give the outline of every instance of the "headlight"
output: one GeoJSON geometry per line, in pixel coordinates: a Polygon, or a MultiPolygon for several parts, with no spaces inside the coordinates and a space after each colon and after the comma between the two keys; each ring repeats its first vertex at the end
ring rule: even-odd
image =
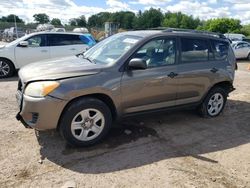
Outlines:
{"type": "Polygon", "coordinates": [[[35,82],[28,84],[28,85],[25,90],[24,94],[32,97],[43,97],[47,95],[53,91],[57,88],[58,88],[60,84],[58,82],[54,81],[42,81],[40,82],[35,82]]]}

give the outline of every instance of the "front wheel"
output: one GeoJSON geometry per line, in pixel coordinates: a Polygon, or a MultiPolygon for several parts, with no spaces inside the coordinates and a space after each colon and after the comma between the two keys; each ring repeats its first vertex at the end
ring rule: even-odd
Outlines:
{"type": "Polygon", "coordinates": [[[82,147],[83,146],[89,146],[95,144],[103,139],[108,132],[111,127],[112,121],[112,116],[109,108],[106,104],[99,100],[94,98],[83,98],[72,103],[66,110],[63,114],[60,123],[60,131],[62,135],[69,144],[82,147]]]}
{"type": "Polygon", "coordinates": [[[210,91],[203,102],[199,108],[199,112],[201,116],[206,117],[215,117],[219,115],[223,110],[225,106],[227,99],[227,95],[226,91],[222,88],[218,87],[215,87],[210,91]]]}

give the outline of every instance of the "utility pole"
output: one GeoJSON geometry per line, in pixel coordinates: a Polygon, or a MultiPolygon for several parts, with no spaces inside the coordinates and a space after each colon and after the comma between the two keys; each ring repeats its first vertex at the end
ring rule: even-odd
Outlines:
{"type": "Polygon", "coordinates": [[[14,15],[15,28],[16,33],[16,37],[19,38],[18,35],[17,29],[16,16],[14,15]]]}

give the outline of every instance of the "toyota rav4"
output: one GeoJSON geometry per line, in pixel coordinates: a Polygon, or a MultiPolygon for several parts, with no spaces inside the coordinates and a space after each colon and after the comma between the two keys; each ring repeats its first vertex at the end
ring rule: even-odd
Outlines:
{"type": "Polygon", "coordinates": [[[109,131],[114,121],[122,117],[140,113],[169,109],[173,107],[183,108],[188,106],[197,108],[200,114],[205,117],[216,117],[223,111],[229,93],[234,90],[233,84],[236,62],[233,51],[227,39],[222,34],[186,30],[168,29],[161,31],[133,31],[116,34],[102,41],[80,56],[69,57],[27,65],[19,71],[19,79],[18,90],[16,95],[20,110],[17,117],[25,126],[39,130],[58,129],[69,144],[80,146],[86,146],[94,144],[101,140],[109,131]]]}

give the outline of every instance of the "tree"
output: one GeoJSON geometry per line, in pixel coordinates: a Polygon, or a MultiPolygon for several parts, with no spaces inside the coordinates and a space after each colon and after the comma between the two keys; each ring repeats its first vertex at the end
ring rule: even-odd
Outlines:
{"type": "Polygon", "coordinates": [[[77,26],[84,27],[88,26],[87,25],[87,22],[85,16],[83,15],[78,18],[77,19],[77,26]]]}
{"type": "Polygon", "coordinates": [[[165,15],[163,23],[164,28],[165,27],[179,28],[192,29],[196,29],[201,23],[202,22],[198,19],[200,18],[193,18],[193,16],[189,16],[180,12],[176,13],[167,12],[165,15]]]}
{"type": "Polygon", "coordinates": [[[62,24],[61,25],[61,20],[57,18],[53,18],[50,23],[53,25],[57,26],[61,26],[62,24]]]}
{"type": "Polygon", "coordinates": [[[69,20],[69,25],[74,27],[77,26],[82,27],[86,27],[87,26],[87,22],[85,16],[83,15],[78,18],[73,18],[69,20]]]}
{"type": "Polygon", "coordinates": [[[134,21],[134,27],[138,29],[154,28],[159,27],[163,24],[162,23],[164,17],[160,9],[158,9],[150,8],[150,9],[143,12],[144,13],[139,12],[136,19],[134,21]]]}
{"type": "Polygon", "coordinates": [[[20,18],[17,16],[13,14],[11,14],[5,17],[4,15],[0,20],[2,22],[7,22],[11,23],[15,22],[15,18],[16,19],[16,23],[24,23],[24,21],[20,18]]]}
{"type": "Polygon", "coordinates": [[[47,14],[43,13],[41,13],[33,15],[34,19],[37,23],[42,24],[49,23],[50,19],[49,21],[49,16],[47,14]]]}
{"type": "Polygon", "coordinates": [[[112,18],[112,13],[108,12],[100,12],[100,13],[93,15],[90,17],[89,16],[88,22],[88,26],[91,27],[103,27],[105,22],[110,21],[112,21],[111,16],[112,18]]]}
{"type": "Polygon", "coordinates": [[[242,27],[240,21],[240,20],[229,18],[219,18],[215,19],[211,19],[205,22],[204,22],[203,26],[199,27],[198,29],[202,30],[206,30],[214,32],[225,33],[240,33],[242,27]]]}
{"type": "Polygon", "coordinates": [[[111,14],[111,18],[109,20],[113,22],[115,22],[119,24],[121,28],[126,29],[132,29],[133,27],[133,22],[135,15],[133,12],[127,11],[122,11],[114,13],[111,14]]]}
{"type": "Polygon", "coordinates": [[[244,25],[241,30],[240,33],[241,33],[247,36],[250,36],[250,24],[246,25],[244,25]]]}

